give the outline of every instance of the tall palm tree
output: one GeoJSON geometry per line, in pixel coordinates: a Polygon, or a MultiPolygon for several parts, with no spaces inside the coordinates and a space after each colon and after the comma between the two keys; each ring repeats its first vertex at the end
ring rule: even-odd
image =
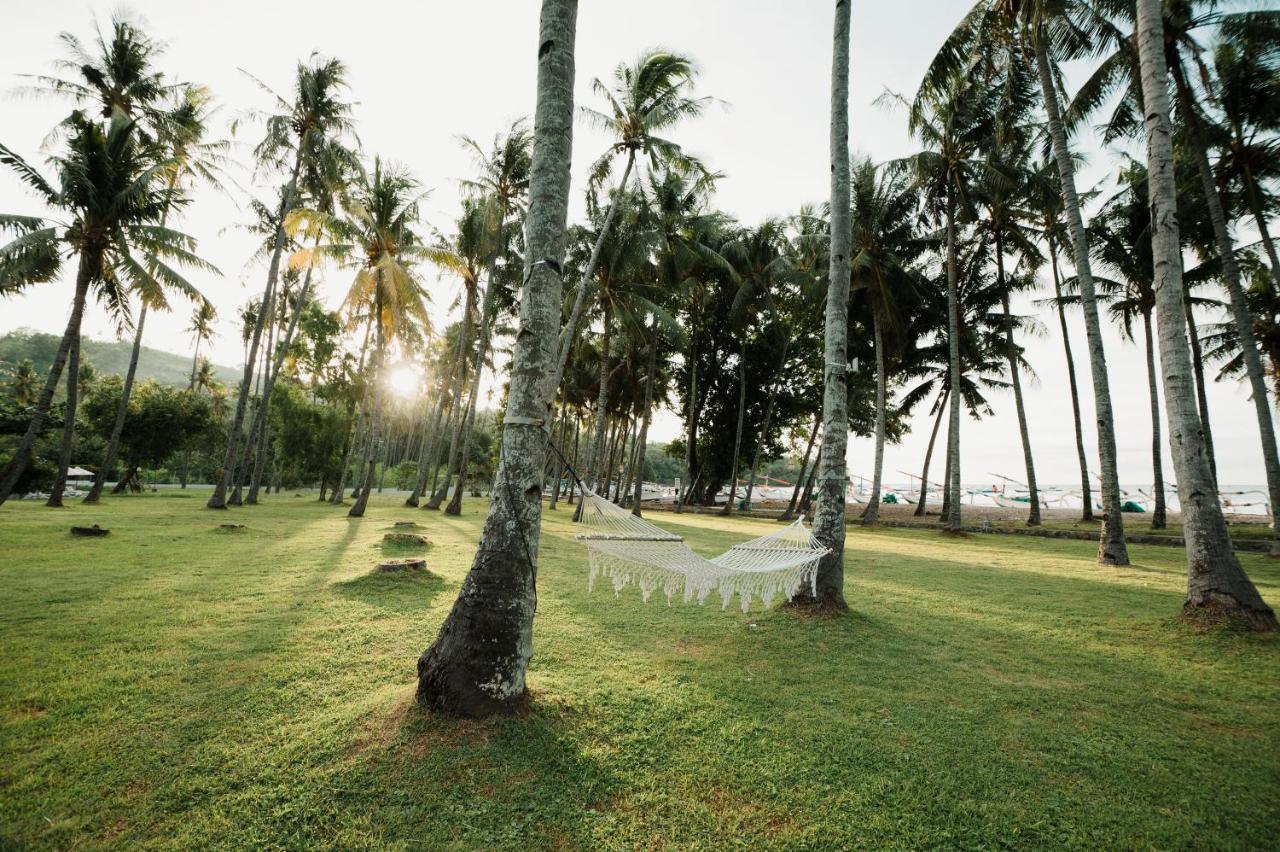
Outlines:
{"type": "Polygon", "coordinates": [[[823,418],[825,425],[820,453],[818,505],[814,517],[813,534],[830,552],[819,562],[812,595],[812,604],[832,610],[846,610],[843,592],[844,579],[845,501],[847,477],[846,453],[848,434],[847,372],[847,321],[852,229],[850,223],[850,161],[848,135],[850,0],[835,0],[830,112],[830,263],[825,321],[823,418]]]}
{"type": "Polygon", "coordinates": [[[238,481],[237,469],[245,417],[264,326],[267,318],[274,316],[274,300],[282,255],[288,240],[285,230],[286,218],[299,204],[298,181],[305,164],[330,155],[351,132],[351,104],[341,99],[346,86],[346,67],[340,61],[313,54],[308,61],[297,66],[292,100],[287,100],[261,85],[274,98],[278,112],[267,116],[265,137],[255,150],[255,155],[264,168],[288,171],[278,208],[271,219],[274,233],[261,307],[255,319],[239,393],[229,432],[222,473],[207,504],[209,508],[222,509],[227,507],[227,490],[233,481],[238,481]]]}
{"type": "Polygon", "coordinates": [[[0,144],[0,163],[11,168],[45,205],[66,215],[62,221],[0,214],[0,227],[18,234],[14,240],[0,248],[0,293],[13,292],[54,279],[61,268],[64,252],[79,259],[69,320],[26,433],[0,479],[0,504],[7,500],[29,460],[34,441],[43,428],[55,390],[74,341],[78,339],[87,296],[92,289],[117,317],[128,321],[127,287],[138,285],[158,289],[163,285],[194,294],[196,290],[172,267],[164,262],[165,257],[196,268],[210,269],[193,254],[194,239],[156,224],[168,209],[184,201],[175,190],[166,187],[164,177],[174,165],[156,143],[140,136],[136,122],[117,113],[104,126],[76,113],[67,123],[69,135],[65,152],[50,159],[60,177],[55,185],[11,150],[0,144]]]}
{"type": "Polygon", "coordinates": [[[916,216],[919,198],[908,175],[901,169],[876,167],[868,158],[854,164],[852,176],[852,239],[851,290],[864,299],[872,328],[876,363],[875,442],[872,488],[863,517],[864,524],[872,525],[878,522],[881,492],[885,435],[890,344],[896,352],[904,330],[903,309],[908,307],[916,289],[913,265],[926,245],[916,236],[916,216]]]}
{"type": "Polygon", "coordinates": [[[624,160],[623,171],[608,206],[591,255],[583,268],[559,348],[557,367],[554,378],[557,385],[563,376],[570,350],[580,322],[589,285],[593,278],[600,251],[617,215],[617,202],[626,191],[638,159],[643,158],[653,170],[662,167],[682,173],[705,173],[703,166],[676,143],[662,135],[686,119],[699,116],[711,102],[711,98],[691,96],[698,70],[691,58],[659,48],[644,52],[631,64],[621,63],[614,69],[611,84],[595,77],[592,84],[593,91],[607,102],[606,112],[580,105],[579,114],[589,123],[615,137],[608,148],[590,167],[591,191],[608,180],[619,157],[624,160]]]}
{"type": "MultiPolygon", "coordinates": [[[[211,112],[209,106],[211,99],[207,91],[198,87],[186,86],[176,91],[172,108],[156,117],[158,140],[174,163],[174,167],[166,179],[169,188],[186,192],[184,182],[192,180],[215,182],[219,166],[225,158],[226,143],[205,141],[211,112]]],[[[163,290],[142,289],[137,292],[139,308],[135,324],[135,334],[116,416],[103,460],[90,490],[83,502],[89,504],[98,502],[106,479],[116,460],[140,354],[148,309],[168,310],[168,303],[163,290]]],[[[166,224],[168,211],[159,220],[162,227],[166,224]]],[[[208,304],[202,297],[196,301],[201,305],[208,304]]]]}
{"type": "Polygon", "coordinates": [[[428,298],[413,268],[419,261],[439,259],[441,252],[422,243],[416,232],[422,195],[418,182],[404,169],[375,159],[372,172],[360,172],[343,201],[341,214],[309,209],[296,210],[294,217],[334,237],[336,241],[316,246],[311,253],[316,259],[330,258],[357,270],[344,302],[345,313],[354,321],[366,320],[371,327],[375,347],[367,385],[369,424],[361,466],[366,472],[358,499],[349,512],[349,517],[363,516],[374,478],[376,453],[381,437],[382,372],[387,362],[387,346],[393,342],[412,343],[431,330],[426,305],[428,298]]]}
{"type": "Polygon", "coordinates": [[[525,672],[531,656],[546,433],[543,425],[554,393],[555,343],[561,315],[561,282],[570,177],[576,0],[543,0],[539,38],[537,104],[535,115],[524,275],[520,301],[521,334],[516,337],[493,494],[475,558],[457,599],[433,644],[418,658],[418,701],[438,710],[465,716],[480,716],[513,710],[526,700],[525,672]]]}
{"type": "Polygon", "coordinates": [[[1137,37],[1147,142],[1149,200],[1151,205],[1153,256],[1163,376],[1173,458],[1179,484],[1188,566],[1188,597],[1183,611],[1218,616],[1224,612],[1242,617],[1256,630],[1280,630],[1274,611],[1264,602],[1235,556],[1199,434],[1199,418],[1192,401],[1190,365],[1182,318],[1181,245],[1177,217],[1172,130],[1170,119],[1161,4],[1158,0],[1137,0],[1137,37]]]}
{"type": "MultiPolygon", "coordinates": [[[[189,389],[194,391],[197,387],[198,372],[202,366],[199,355],[201,344],[210,341],[214,334],[213,324],[217,316],[216,309],[209,301],[200,301],[194,309],[186,330],[192,337],[193,353],[192,368],[189,389]]],[[[191,448],[189,443],[184,449],[183,464],[180,481],[182,489],[186,488],[189,478],[191,448]]],[[[210,375],[212,375],[212,365],[209,365],[210,375]]],[[[208,364],[207,360],[203,363],[208,364]]]]}

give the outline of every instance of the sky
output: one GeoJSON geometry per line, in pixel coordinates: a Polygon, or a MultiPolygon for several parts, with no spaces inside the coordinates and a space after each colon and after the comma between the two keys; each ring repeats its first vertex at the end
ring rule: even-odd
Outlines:
{"type": "MultiPolygon", "coordinates": [[[[142,18],[152,36],[168,43],[162,66],[171,76],[210,87],[226,122],[272,104],[248,74],[287,94],[296,62],[313,51],[341,58],[348,66],[362,150],[405,165],[433,192],[423,206],[430,225],[447,233],[460,208],[460,186],[474,166],[457,139],[463,133],[484,143],[534,108],[538,4],[535,0],[398,3],[365,0],[354,14],[350,4],[223,0],[214,6],[170,2],[97,3],[48,0],[20,5],[0,32],[0,93],[23,86],[22,74],[48,74],[61,49],[57,34],[68,30],[85,39],[119,7],[142,18]]],[[[599,106],[590,82],[655,45],[691,54],[701,67],[697,91],[720,101],[704,115],[672,132],[672,137],[723,174],[714,203],[748,225],[827,198],[831,3],[818,0],[650,0],[642,4],[600,0],[579,4],[575,102],[599,106]]],[[[862,1],[853,6],[850,112],[851,148],[879,162],[913,152],[904,115],[872,103],[884,90],[913,93],[934,51],[970,4],[964,0],[862,1]]],[[[272,185],[242,167],[219,187],[200,186],[178,225],[201,241],[199,253],[224,273],[192,278],[222,314],[208,357],[222,365],[242,363],[236,308],[261,290],[265,270],[249,262],[254,240],[236,226],[249,220],[244,203],[249,192],[266,198],[272,185]]],[[[1053,316],[1024,299],[1014,311],[1040,314],[1045,333],[1024,342],[1036,376],[1024,381],[1029,428],[1040,483],[1079,483],[1061,334],[1053,316]]],[[[1152,482],[1149,399],[1142,351],[1109,326],[1104,334],[1115,410],[1121,483],[1134,487],[1152,482]]],[[[1212,382],[1209,393],[1221,483],[1261,483],[1261,453],[1253,411],[1243,384],[1212,382]]],[[[1012,393],[994,394],[995,416],[962,424],[962,473],[966,483],[994,482],[993,474],[1025,478],[1012,393]]],[[[9,95],[0,99],[0,142],[38,164],[47,132],[68,110],[66,102],[9,95]]],[[[67,279],[0,302],[0,334],[23,326],[59,334],[65,325],[72,285],[67,279]]],[[[886,448],[885,481],[899,484],[921,467],[931,425],[922,412],[901,444],[886,448]]],[[[173,314],[149,316],[144,342],[156,348],[189,354],[188,307],[179,303],[173,314]]],[[[605,137],[580,123],[575,127],[572,217],[582,217],[586,166],[606,147],[605,137]]],[[[1069,330],[1078,360],[1087,449],[1096,472],[1096,444],[1082,320],[1076,315],[1069,330]]],[[[0,173],[0,211],[35,215],[44,212],[11,173],[0,173]]],[[[1088,162],[1077,179],[1082,190],[1107,181],[1117,160],[1084,139],[1088,162]]],[[[459,284],[428,274],[436,316],[443,323],[459,284]]],[[[849,472],[869,476],[874,448],[870,440],[854,438],[849,447],[849,472]]],[[[103,310],[94,305],[85,316],[85,335],[106,340],[117,332],[103,310]]],[[[329,270],[318,293],[330,307],[339,304],[350,273],[329,270]]],[[[669,411],[656,418],[651,439],[670,440],[681,426],[669,411]]],[[[261,127],[243,124],[234,141],[244,163],[261,127]]],[[[1164,447],[1166,479],[1172,481],[1172,466],[1164,447]]]]}

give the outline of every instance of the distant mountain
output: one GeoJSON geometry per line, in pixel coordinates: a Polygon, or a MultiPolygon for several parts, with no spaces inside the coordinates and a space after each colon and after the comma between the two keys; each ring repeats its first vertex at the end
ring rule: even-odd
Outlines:
{"type": "MultiPolygon", "coordinates": [[[[60,341],[59,337],[22,328],[0,337],[0,369],[5,370],[25,358],[31,358],[38,373],[46,374],[55,356],[60,341]]],[[[191,357],[143,346],[140,353],[137,375],[138,379],[151,378],[162,384],[177,387],[187,387],[190,381],[191,357]]],[[[81,345],[81,361],[91,363],[100,375],[124,374],[128,367],[132,346],[131,341],[101,341],[83,338],[81,345]]],[[[241,377],[241,369],[215,365],[216,378],[231,386],[237,385],[241,377]]]]}

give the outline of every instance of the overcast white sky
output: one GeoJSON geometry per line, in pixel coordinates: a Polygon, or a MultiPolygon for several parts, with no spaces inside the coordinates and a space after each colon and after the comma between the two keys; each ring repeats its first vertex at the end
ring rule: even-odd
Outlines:
{"type": "MultiPolygon", "coordinates": [[[[367,0],[359,5],[231,0],[205,5],[172,1],[129,4],[169,46],[164,68],[175,77],[211,87],[227,118],[270,103],[238,67],[286,93],[296,60],[315,49],[348,62],[363,150],[405,163],[434,193],[426,206],[431,225],[447,231],[458,209],[458,178],[468,176],[472,164],[455,139],[462,133],[486,142],[513,119],[533,112],[538,4],[535,0],[396,3],[367,0]]],[[[695,55],[703,69],[699,90],[728,103],[676,132],[678,140],[725,174],[716,203],[746,223],[793,212],[802,203],[827,196],[827,123],[831,4],[823,0],[584,0],[579,9],[576,100],[592,104],[589,81],[656,44],[695,55]]],[[[936,47],[969,5],[968,0],[916,0],[889,4],[859,0],[853,11],[851,119],[852,147],[880,161],[910,152],[904,118],[872,105],[884,88],[911,93],[936,47]]],[[[241,358],[236,307],[261,290],[262,271],[246,265],[252,241],[227,225],[247,220],[237,206],[242,199],[201,187],[181,226],[201,241],[200,253],[226,275],[198,280],[223,317],[210,354],[216,363],[235,365],[241,358]]],[[[1028,355],[1040,378],[1026,390],[1031,433],[1041,483],[1078,483],[1064,360],[1056,323],[1046,314],[1047,336],[1029,342],[1028,355]]],[[[0,36],[0,90],[20,86],[22,73],[46,73],[60,48],[56,34],[67,29],[88,38],[94,14],[105,23],[117,3],[46,0],[14,7],[0,36]]],[[[1130,486],[1152,482],[1148,402],[1142,352],[1109,329],[1107,343],[1117,421],[1121,481],[1130,486]]],[[[1253,413],[1241,385],[1226,382],[1210,388],[1222,483],[1261,483],[1261,456],[1253,413]]],[[[962,426],[964,481],[985,483],[993,472],[1022,479],[1023,466],[1011,394],[994,397],[997,417],[962,426]]],[[[35,162],[45,133],[66,111],[65,103],[0,99],[0,140],[35,162]]],[[[64,326],[71,287],[70,279],[0,303],[0,333],[24,326],[58,334],[64,326]]],[[[897,471],[919,471],[930,426],[921,418],[903,444],[886,450],[886,481],[906,481],[897,471]]],[[[184,328],[189,309],[148,319],[146,344],[176,352],[191,351],[184,328]]],[[[575,213],[580,213],[584,168],[603,149],[604,139],[579,125],[574,138],[575,213]]],[[[0,211],[41,212],[19,182],[0,173],[0,211]]],[[[850,471],[870,473],[872,442],[857,439],[850,444],[850,471]]],[[[109,338],[115,329],[96,305],[84,321],[87,336],[109,338]]],[[[1081,178],[1082,187],[1106,178],[1114,162],[1097,153],[1081,178]]],[[[343,273],[329,272],[320,293],[335,306],[347,282],[343,273]]],[[[655,440],[670,439],[679,427],[675,416],[665,415],[654,427],[655,440]]],[[[439,281],[433,299],[440,310],[452,301],[456,283],[439,281]]],[[[1080,362],[1086,432],[1092,420],[1087,365],[1080,362]]],[[[1084,350],[1083,329],[1077,316],[1072,331],[1077,354],[1084,350]]],[[[248,171],[235,175],[242,186],[252,186],[248,171]]],[[[241,141],[257,141],[251,129],[241,141]]]]}

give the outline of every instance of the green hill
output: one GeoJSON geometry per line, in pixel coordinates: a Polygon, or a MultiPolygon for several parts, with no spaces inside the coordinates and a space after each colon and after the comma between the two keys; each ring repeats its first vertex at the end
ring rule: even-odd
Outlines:
{"type": "MultiPolygon", "coordinates": [[[[46,374],[56,354],[60,337],[23,328],[0,337],[0,370],[4,370],[25,358],[31,358],[38,373],[46,374]]],[[[143,346],[140,355],[137,374],[139,379],[152,378],[163,384],[178,387],[186,387],[190,381],[191,357],[143,346]]],[[[124,374],[128,366],[131,350],[131,341],[102,341],[83,338],[81,346],[81,360],[89,362],[101,374],[124,374]]],[[[235,368],[215,365],[216,376],[231,387],[240,381],[241,371],[235,368]]]]}

